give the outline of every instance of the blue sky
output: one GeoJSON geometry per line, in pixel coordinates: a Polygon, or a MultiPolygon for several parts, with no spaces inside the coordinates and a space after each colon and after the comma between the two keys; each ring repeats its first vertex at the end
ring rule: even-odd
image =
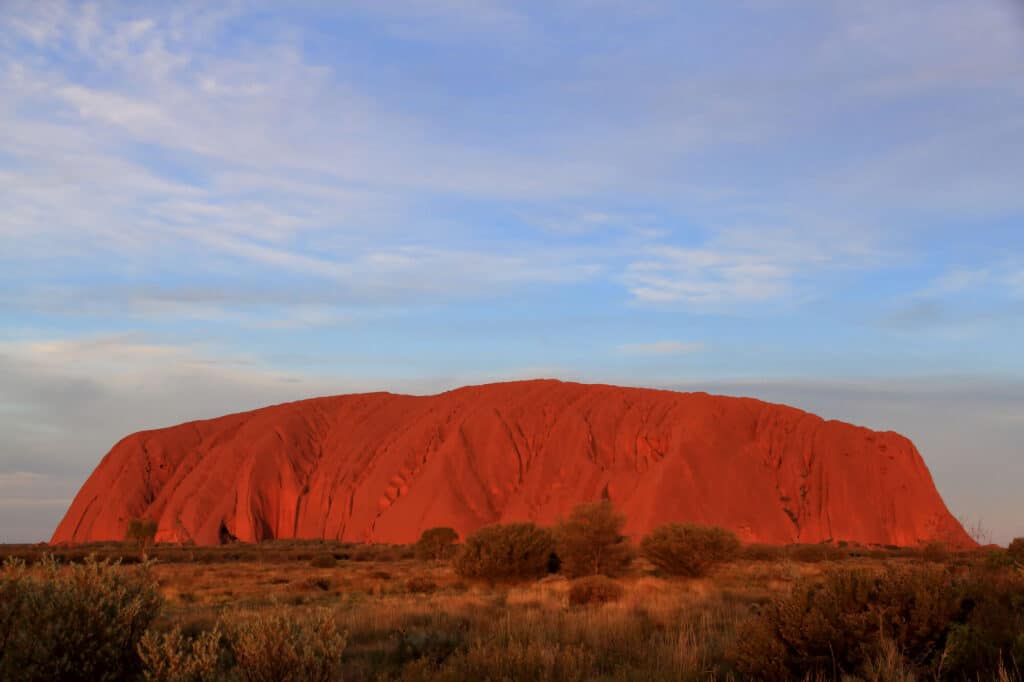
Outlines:
{"type": "Polygon", "coordinates": [[[539,376],[752,395],[911,436],[918,443],[954,513],[989,526],[999,541],[1023,533],[1024,361],[1020,352],[1024,299],[1024,9],[1012,0],[876,2],[745,0],[700,3],[594,0],[533,3],[397,0],[384,2],[281,3],[2,3],[0,17],[0,423],[8,437],[0,446],[0,541],[46,539],[80,482],[115,440],[130,431],[311,395],[382,389],[422,393],[478,382],[539,376]]]}

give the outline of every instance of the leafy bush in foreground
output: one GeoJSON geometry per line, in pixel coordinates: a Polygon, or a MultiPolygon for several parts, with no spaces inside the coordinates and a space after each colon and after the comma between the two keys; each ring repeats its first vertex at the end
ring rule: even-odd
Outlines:
{"type": "Polygon", "coordinates": [[[883,572],[844,567],[827,573],[821,583],[812,577],[799,580],[790,593],[769,603],[758,616],[742,626],[737,635],[737,667],[743,673],[765,679],[782,680],[812,676],[862,673],[883,655],[885,646],[891,646],[905,666],[934,678],[987,678],[1024,649],[1020,634],[1024,625],[1024,581],[1010,576],[954,571],[942,566],[921,564],[891,568],[883,572]]]}
{"type": "Polygon", "coordinates": [[[229,634],[239,677],[247,682],[328,682],[339,678],[341,660],[346,644],[346,635],[340,632],[330,610],[314,609],[299,617],[293,617],[283,614],[260,614],[244,619],[232,628],[229,634]]]}
{"type": "Polygon", "coordinates": [[[655,529],[641,541],[641,551],[642,555],[660,570],[670,575],[692,577],[705,576],[716,565],[737,558],[741,548],[739,541],[733,533],[725,529],[688,524],[666,524],[655,529]]]}
{"type": "Polygon", "coordinates": [[[151,630],[146,632],[139,643],[138,651],[144,667],[145,679],[149,682],[210,682],[222,678],[224,668],[220,665],[222,633],[219,628],[202,632],[190,638],[184,636],[179,628],[175,627],[171,632],[160,634],[151,630]]]}
{"type": "Polygon", "coordinates": [[[530,523],[510,523],[486,527],[469,537],[460,549],[455,559],[455,570],[461,577],[500,581],[537,579],[548,573],[555,545],[551,532],[530,523]]]}
{"type": "Polygon", "coordinates": [[[22,562],[7,561],[0,582],[0,679],[13,681],[28,680],[122,680],[136,674],[140,667],[136,649],[139,639],[159,610],[162,600],[147,564],[129,568],[89,558],[85,563],[62,567],[48,557],[41,562],[40,577],[28,574],[22,562]]]}
{"type": "Polygon", "coordinates": [[[620,575],[628,568],[633,558],[633,551],[622,531],[626,517],[615,510],[609,501],[595,503],[577,506],[566,520],[559,524],[555,532],[557,551],[562,571],[570,576],[603,575],[613,576],[620,575]]]}

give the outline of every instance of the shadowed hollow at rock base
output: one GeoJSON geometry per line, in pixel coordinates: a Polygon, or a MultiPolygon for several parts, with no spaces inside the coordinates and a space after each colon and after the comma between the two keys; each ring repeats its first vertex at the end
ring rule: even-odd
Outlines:
{"type": "Polygon", "coordinates": [[[550,525],[581,503],[608,498],[628,517],[626,532],[636,539],[664,522],[689,521],[730,528],[744,541],[781,544],[844,540],[866,544],[910,545],[937,540],[958,548],[974,544],[946,508],[918,451],[906,437],[819,418],[797,409],[747,398],[540,380],[467,387],[429,397],[374,393],[311,399],[129,435],[108,453],[81,489],[52,537],[52,543],[121,540],[130,519],[143,517],[157,520],[156,541],[214,544],[233,539],[249,542],[292,537],[392,543],[414,542],[425,528],[450,525],[463,536],[493,522],[528,520],[550,525]]]}

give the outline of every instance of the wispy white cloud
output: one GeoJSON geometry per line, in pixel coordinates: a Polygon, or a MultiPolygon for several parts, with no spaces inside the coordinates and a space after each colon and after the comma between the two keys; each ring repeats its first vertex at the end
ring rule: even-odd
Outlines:
{"type": "Polygon", "coordinates": [[[704,349],[704,344],[698,343],[690,343],[674,340],[661,341],[644,343],[634,343],[621,345],[619,349],[622,353],[637,355],[664,355],[687,354],[698,352],[704,349]]]}
{"type": "Polygon", "coordinates": [[[999,298],[1006,295],[1014,296],[1019,292],[1019,288],[1024,279],[1024,273],[1015,262],[1003,260],[979,266],[967,267],[959,265],[951,267],[916,294],[915,298],[924,299],[954,295],[985,290],[991,295],[987,298],[999,298]]]}
{"type": "Polygon", "coordinates": [[[698,308],[730,306],[776,300],[800,300],[812,294],[804,284],[819,278],[824,269],[871,268],[877,262],[875,253],[868,234],[845,234],[832,229],[806,230],[767,228],[759,230],[746,228],[723,230],[703,245],[683,247],[664,244],[646,247],[643,257],[633,261],[626,268],[624,280],[637,301],[654,304],[680,304],[698,308]]]}
{"type": "Polygon", "coordinates": [[[13,491],[22,491],[27,487],[45,478],[43,475],[35,472],[21,471],[12,471],[8,472],[0,471],[0,493],[5,493],[13,491]]]}
{"type": "Polygon", "coordinates": [[[56,95],[71,104],[82,118],[96,119],[116,125],[128,127],[155,125],[162,125],[168,122],[163,111],[159,108],[139,100],[108,92],[93,90],[78,86],[68,86],[58,89],[56,95]]]}
{"type": "Polygon", "coordinates": [[[625,275],[631,292],[638,301],[652,303],[729,304],[761,301],[789,295],[792,291],[791,282],[792,272],[788,265],[757,254],[727,252],[705,249],[663,247],[650,254],[650,259],[630,264],[625,275]]]}

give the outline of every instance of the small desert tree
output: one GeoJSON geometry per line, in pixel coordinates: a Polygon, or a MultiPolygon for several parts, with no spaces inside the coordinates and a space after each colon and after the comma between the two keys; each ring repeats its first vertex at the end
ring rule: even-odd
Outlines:
{"type": "Polygon", "coordinates": [[[608,500],[597,503],[578,505],[566,520],[560,523],[556,529],[557,552],[562,564],[562,570],[571,577],[601,574],[611,576],[621,575],[628,567],[633,557],[632,549],[621,532],[625,521],[625,516],[616,511],[608,500]]]}
{"type": "Polygon", "coordinates": [[[691,524],[666,524],[655,529],[641,541],[641,551],[642,555],[663,572],[671,575],[691,577],[705,576],[715,565],[731,560],[739,554],[740,542],[732,532],[718,527],[708,527],[691,524]]]}
{"type": "Polygon", "coordinates": [[[415,546],[416,557],[423,560],[439,560],[450,557],[454,551],[459,539],[458,533],[450,527],[437,527],[424,530],[415,546]]]}
{"type": "Polygon", "coordinates": [[[126,529],[125,538],[126,541],[132,541],[142,545],[152,544],[154,540],[157,529],[157,521],[152,519],[138,518],[134,518],[130,520],[126,529]]]}
{"type": "Polygon", "coordinates": [[[486,527],[466,539],[456,556],[454,564],[456,572],[462,577],[498,581],[507,581],[537,579],[547,574],[555,546],[551,532],[530,523],[510,523],[486,527]]]}

